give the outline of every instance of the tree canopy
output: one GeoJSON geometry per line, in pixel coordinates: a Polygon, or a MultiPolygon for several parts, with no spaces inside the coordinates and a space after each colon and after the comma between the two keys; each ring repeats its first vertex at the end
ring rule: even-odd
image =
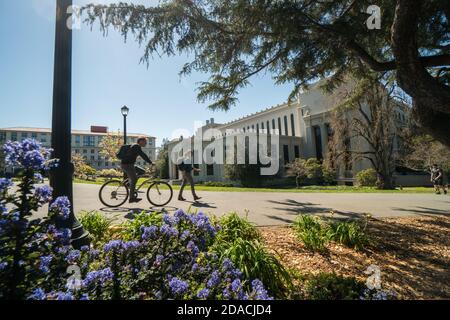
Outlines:
{"type": "Polygon", "coordinates": [[[449,32],[450,2],[446,0],[417,1],[413,0],[381,0],[376,3],[381,9],[381,29],[369,30],[365,22],[368,18],[367,9],[374,2],[366,0],[227,0],[162,0],[158,6],[152,7],[123,3],[108,5],[90,5],[83,9],[87,12],[87,22],[93,26],[97,21],[105,33],[111,28],[118,28],[125,38],[132,36],[145,47],[142,61],[147,62],[155,55],[169,55],[188,53],[191,59],[179,73],[186,75],[195,70],[210,74],[209,80],[200,84],[198,97],[201,102],[212,101],[209,108],[227,110],[236,103],[238,90],[249,84],[250,78],[259,72],[269,72],[277,83],[293,82],[292,98],[299,89],[320,78],[327,77],[327,88],[332,89],[343,80],[347,72],[373,72],[392,77],[407,94],[412,97],[415,114],[420,123],[436,138],[450,147],[448,126],[450,122],[449,55],[449,32]]]}

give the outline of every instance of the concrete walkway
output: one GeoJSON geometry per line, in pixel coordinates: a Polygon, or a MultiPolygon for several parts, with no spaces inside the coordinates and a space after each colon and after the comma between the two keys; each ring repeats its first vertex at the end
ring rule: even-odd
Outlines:
{"type": "MultiPolygon", "coordinates": [[[[185,209],[199,210],[205,213],[212,213],[220,215],[236,210],[240,215],[248,215],[249,220],[261,226],[266,225],[277,225],[290,223],[300,214],[305,213],[319,215],[329,215],[330,211],[334,211],[336,217],[358,217],[368,213],[375,217],[390,217],[427,214],[436,215],[450,215],[450,196],[430,194],[347,193],[318,193],[230,192],[198,192],[202,199],[197,203],[190,201],[191,197],[190,192],[185,192],[184,197],[189,200],[185,202],[177,201],[177,191],[174,191],[174,197],[171,203],[165,208],[151,208],[144,194],[141,194],[143,201],[137,205],[130,205],[126,203],[123,208],[112,209],[104,207],[98,198],[99,185],[81,184],[74,184],[74,207],[76,212],[83,210],[100,210],[110,217],[118,220],[131,219],[134,213],[144,210],[159,210],[163,209],[169,212],[173,212],[180,208],[185,209]]],[[[46,214],[48,208],[42,208],[37,215],[42,216],[46,214]]]]}

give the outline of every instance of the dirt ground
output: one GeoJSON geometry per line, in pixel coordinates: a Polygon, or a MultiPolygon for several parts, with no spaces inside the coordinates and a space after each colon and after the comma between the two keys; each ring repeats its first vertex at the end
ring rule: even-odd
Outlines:
{"type": "Polygon", "coordinates": [[[352,276],[364,281],[368,275],[364,273],[371,264],[380,267],[382,285],[383,289],[394,290],[400,299],[450,299],[450,216],[444,215],[427,215],[419,217],[413,217],[370,219],[368,225],[368,233],[372,240],[372,244],[364,251],[358,251],[333,243],[328,244],[328,252],[323,254],[311,252],[304,247],[297,239],[293,229],[289,227],[266,227],[260,228],[267,246],[278,254],[285,266],[296,270],[303,274],[316,274],[320,272],[333,272],[345,276],[352,276]]]}

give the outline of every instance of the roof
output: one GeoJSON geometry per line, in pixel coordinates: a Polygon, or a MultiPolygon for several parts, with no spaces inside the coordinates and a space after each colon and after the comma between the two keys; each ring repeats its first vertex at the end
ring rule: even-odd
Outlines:
{"type": "MultiPolygon", "coordinates": [[[[47,128],[43,128],[23,127],[11,127],[9,128],[0,128],[0,131],[15,132],[13,131],[22,132],[28,132],[47,133],[51,133],[51,129],[47,128]]],[[[89,130],[72,130],[72,134],[75,135],[83,135],[102,136],[107,135],[104,133],[100,133],[92,132],[89,130]]],[[[149,138],[155,138],[155,137],[144,134],[136,133],[127,133],[128,138],[129,137],[138,137],[143,136],[149,138]]],[[[117,132],[107,132],[110,134],[117,134],[117,132]]]]}

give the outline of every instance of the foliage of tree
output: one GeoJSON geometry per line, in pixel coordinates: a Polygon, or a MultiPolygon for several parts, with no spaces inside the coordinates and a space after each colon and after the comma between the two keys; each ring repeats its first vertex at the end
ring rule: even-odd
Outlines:
{"type": "Polygon", "coordinates": [[[270,72],[277,84],[289,82],[294,84],[293,96],[300,88],[321,77],[329,77],[326,88],[331,89],[343,81],[343,75],[349,70],[365,73],[370,70],[392,78],[412,99],[416,118],[429,133],[446,145],[450,146],[448,127],[450,112],[449,66],[450,62],[448,28],[450,17],[450,4],[448,0],[382,0],[375,2],[381,9],[381,28],[372,30],[367,27],[368,7],[374,4],[371,0],[332,0],[328,1],[302,0],[271,1],[267,0],[231,0],[227,1],[207,0],[166,0],[153,7],[123,3],[107,5],[89,5],[82,10],[87,13],[87,23],[94,25],[97,21],[106,35],[109,28],[117,28],[125,38],[133,36],[145,49],[142,61],[147,62],[154,56],[182,54],[187,53],[192,60],[183,67],[180,74],[187,75],[194,71],[209,73],[211,77],[200,85],[198,97],[200,101],[212,100],[211,109],[228,109],[237,102],[236,93],[250,83],[250,77],[262,72],[270,72]]]}
{"type": "Polygon", "coordinates": [[[296,184],[297,188],[308,180],[313,183],[318,184],[333,184],[336,178],[336,174],[334,170],[328,168],[326,164],[323,164],[318,160],[314,158],[306,159],[302,159],[298,158],[286,165],[286,174],[289,176],[296,176],[296,184]]]}
{"type": "Polygon", "coordinates": [[[160,178],[164,179],[168,179],[169,177],[169,162],[168,139],[163,139],[161,147],[160,147],[156,162],[155,161],[156,169],[156,175],[160,178]]]}
{"type": "Polygon", "coordinates": [[[390,189],[394,187],[393,177],[395,170],[395,160],[396,154],[395,145],[396,139],[400,134],[399,123],[395,114],[400,111],[408,111],[407,107],[399,104],[392,99],[385,86],[381,85],[377,79],[367,78],[354,85],[348,85],[340,91],[341,96],[337,97],[339,106],[335,109],[331,125],[333,134],[329,142],[330,148],[330,156],[334,156],[334,162],[346,165],[349,161],[368,160],[376,171],[378,175],[378,186],[382,189],[390,189]]]}
{"type": "Polygon", "coordinates": [[[356,174],[356,181],[358,186],[369,187],[375,187],[377,184],[377,173],[374,169],[370,168],[361,171],[356,174]]]}
{"type": "Polygon", "coordinates": [[[405,148],[401,163],[405,166],[414,170],[429,171],[432,164],[436,164],[442,168],[445,172],[450,172],[450,148],[437,141],[428,135],[418,135],[409,137],[405,142],[405,148]]]}
{"type": "Polygon", "coordinates": [[[96,174],[96,170],[86,163],[86,162],[83,156],[79,154],[73,154],[72,157],[72,162],[75,168],[74,175],[77,178],[83,179],[87,179],[91,176],[97,175],[96,174]]]}
{"type": "Polygon", "coordinates": [[[123,137],[122,137],[118,134],[114,134],[108,133],[107,135],[103,137],[99,144],[100,152],[98,153],[108,159],[112,162],[117,162],[118,160],[116,156],[116,155],[120,148],[123,143],[123,137]]]}

